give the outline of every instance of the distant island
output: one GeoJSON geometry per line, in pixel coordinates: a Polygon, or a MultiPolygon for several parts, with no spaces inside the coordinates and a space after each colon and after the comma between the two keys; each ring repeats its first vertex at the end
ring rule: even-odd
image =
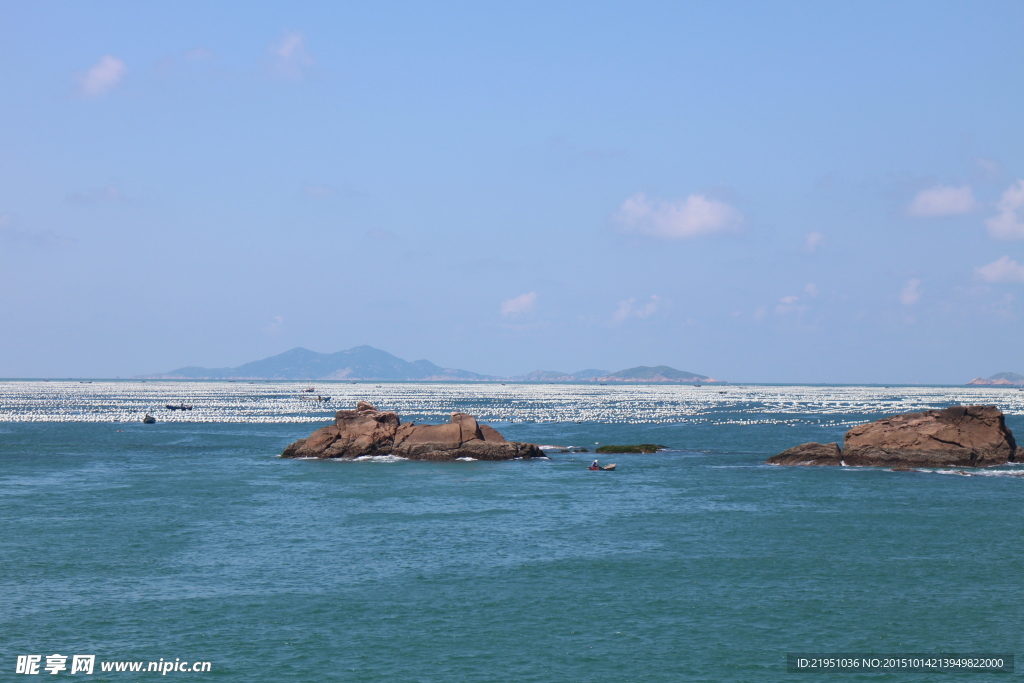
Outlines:
{"type": "Polygon", "coordinates": [[[231,368],[209,368],[194,366],[184,367],[164,373],[141,376],[136,379],[329,380],[423,381],[491,381],[635,383],[681,383],[724,384],[724,381],[666,366],[640,366],[615,372],[596,369],[587,369],[572,373],[539,370],[521,376],[503,377],[481,374],[459,369],[441,367],[427,360],[406,361],[387,352],[365,345],[334,353],[321,353],[298,347],[277,355],[231,368]]]}
{"type": "Polygon", "coordinates": [[[591,369],[572,373],[565,373],[539,370],[524,375],[510,378],[517,381],[558,382],[641,383],[681,383],[726,384],[724,381],[662,365],[653,367],[639,366],[615,372],[591,369]]]}
{"type": "Polygon", "coordinates": [[[499,378],[452,368],[443,368],[425,360],[409,362],[384,351],[365,345],[334,353],[321,353],[298,347],[277,355],[231,368],[209,368],[190,366],[160,374],[145,376],[140,379],[260,379],[283,380],[379,380],[402,381],[492,381],[499,378]]]}
{"type": "Polygon", "coordinates": [[[1011,372],[1001,372],[986,378],[975,378],[966,384],[970,385],[1011,386],[1024,386],[1024,375],[1011,372]]]}

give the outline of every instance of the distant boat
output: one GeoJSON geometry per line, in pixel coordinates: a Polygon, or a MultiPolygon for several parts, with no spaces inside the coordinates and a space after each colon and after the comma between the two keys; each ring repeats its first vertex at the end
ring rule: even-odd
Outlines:
{"type": "Polygon", "coordinates": [[[617,465],[613,463],[608,465],[596,467],[591,466],[591,467],[587,468],[592,471],[596,471],[600,470],[607,471],[614,471],[617,465]]]}
{"type": "Polygon", "coordinates": [[[143,423],[150,424],[156,423],[156,418],[152,416],[147,413],[144,417],[142,421],[143,423]]]}
{"type": "Polygon", "coordinates": [[[185,411],[194,409],[192,405],[187,405],[183,404],[178,405],[166,404],[165,407],[170,410],[174,411],[179,410],[185,411]]]}

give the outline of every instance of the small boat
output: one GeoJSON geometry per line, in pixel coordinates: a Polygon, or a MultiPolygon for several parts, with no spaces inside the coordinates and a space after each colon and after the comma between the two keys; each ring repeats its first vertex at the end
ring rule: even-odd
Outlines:
{"type": "Polygon", "coordinates": [[[156,418],[152,416],[147,413],[144,417],[142,421],[144,423],[148,424],[152,424],[156,422],[156,418]]]}
{"type": "Polygon", "coordinates": [[[304,393],[313,393],[315,390],[315,388],[311,387],[310,387],[303,390],[304,393]]]}
{"type": "Polygon", "coordinates": [[[596,467],[589,467],[588,469],[592,471],[604,470],[605,471],[614,471],[617,465],[613,463],[608,465],[596,467]]]}

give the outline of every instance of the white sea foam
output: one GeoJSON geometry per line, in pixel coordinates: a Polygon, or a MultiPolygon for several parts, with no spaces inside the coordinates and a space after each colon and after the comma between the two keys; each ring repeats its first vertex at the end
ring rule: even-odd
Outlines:
{"type": "Polygon", "coordinates": [[[351,461],[358,462],[366,462],[389,463],[405,461],[408,459],[402,457],[388,454],[390,455],[380,455],[376,456],[366,455],[355,458],[351,461]]]}
{"type": "Polygon", "coordinates": [[[477,459],[472,457],[459,457],[461,458],[456,458],[456,460],[461,461],[477,461],[477,459]]]}
{"type": "Polygon", "coordinates": [[[932,470],[922,469],[913,470],[919,472],[930,472],[935,474],[948,475],[971,476],[994,477],[1024,477],[1024,470],[1018,469],[1006,469],[1002,468],[996,469],[990,469],[977,468],[973,469],[936,469],[932,470]]]}
{"type": "Polygon", "coordinates": [[[384,410],[396,410],[404,420],[446,421],[452,411],[468,412],[489,423],[531,422],[548,423],[762,425],[795,425],[847,426],[863,422],[862,414],[888,415],[958,404],[995,404],[1008,415],[1024,415],[1024,392],[991,387],[730,386],[727,394],[691,385],[588,385],[412,383],[357,384],[336,382],[314,382],[317,394],[304,392],[311,382],[146,381],[142,380],[80,382],[0,381],[0,422],[139,422],[147,412],[162,422],[275,423],[327,423],[337,409],[353,407],[358,400],[367,400],[384,410]],[[193,410],[168,410],[165,405],[193,405],[193,410]],[[317,402],[309,396],[331,396],[331,401],[317,402]]]}

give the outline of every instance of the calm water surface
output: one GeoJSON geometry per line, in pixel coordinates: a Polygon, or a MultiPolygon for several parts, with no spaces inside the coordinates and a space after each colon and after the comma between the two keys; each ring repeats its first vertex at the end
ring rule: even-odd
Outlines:
{"type": "MultiPolygon", "coordinates": [[[[425,463],[292,461],[275,455],[316,425],[291,422],[103,422],[91,417],[59,422],[27,419],[52,409],[48,398],[8,387],[8,396],[23,397],[19,415],[0,426],[0,678],[13,678],[17,654],[96,654],[98,660],[208,659],[210,674],[168,673],[179,680],[498,681],[690,681],[830,680],[817,674],[786,674],[785,652],[1024,652],[1024,556],[1021,515],[1024,468],[1008,467],[970,478],[947,473],[825,468],[775,468],[762,465],[766,457],[803,440],[838,440],[849,423],[877,418],[890,403],[939,406],[962,399],[952,390],[901,398],[866,389],[860,399],[809,409],[808,388],[775,394],[771,402],[726,394],[698,406],[685,395],[613,394],[579,398],[577,417],[599,415],[621,402],[643,400],[669,416],[644,422],[573,420],[571,395],[529,396],[530,401],[557,401],[563,422],[498,422],[509,438],[561,445],[656,442],[671,448],[655,455],[615,455],[619,472],[588,472],[589,454],[552,454],[551,461],[425,463]]],[[[485,392],[470,396],[435,388],[436,414],[453,404],[514,419],[516,397],[485,392]]],[[[841,674],[841,680],[1009,680],[994,674],[841,674]]],[[[1024,421],[1016,395],[978,394],[1004,404],[1011,429],[1024,436],[1024,421]]],[[[150,680],[159,674],[97,673],[86,680],[150,680]]],[[[65,405],[89,405],[80,395],[65,405]]]]}

